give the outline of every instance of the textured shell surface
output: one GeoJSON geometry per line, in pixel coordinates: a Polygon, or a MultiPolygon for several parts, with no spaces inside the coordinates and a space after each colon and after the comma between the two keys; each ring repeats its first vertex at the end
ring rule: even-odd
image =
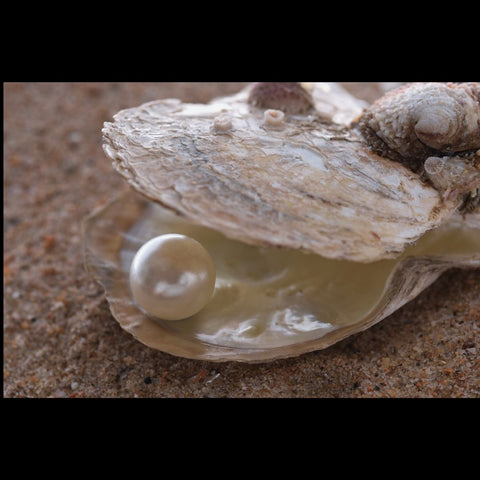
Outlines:
{"type": "Polygon", "coordinates": [[[105,289],[111,311],[121,327],[147,346],[179,356],[204,360],[258,362],[288,357],[328,347],[346,337],[376,324],[419,294],[449,268],[480,268],[480,146],[478,142],[478,84],[415,84],[407,85],[369,84],[379,99],[369,105],[335,83],[257,83],[230,97],[215,99],[207,104],[188,104],[176,99],[159,100],[121,111],[103,127],[104,150],[116,169],[133,188],[92,213],[84,222],[84,243],[87,268],[105,289]],[[135,305],[128,280],[130,267],[137,250],[150,239],[165,233],[180,233],[198,240],[211,255],[217,272],[213,298],[205,308],[188,319],[172,322],[152,317],[135,305]]]}
{"type": "Polygon", "coordinates": [[[431,82],[407,84],[384,95],[365,111],[356,122],[358,126],[377,152],[393,157],[417,169],[427,157],[466,152],[474,152],[480,148],[480,83],[468,83],[460,84],[431,82]]]}
{"type": "MultiPolygon", "coordinates": [[[[454,215],[462,201],[455,195],[447,196],[407,167],[375,152],[360,129],[349,126],[360,118],[372,118],[372,111],[336,83],[305,83],[300,86],[307,93],[295,97],[295,89],[285,88],[281,92],[289,107],[279,111],[279,103],[251,101],[255,84],[232,96],[214,100],[207,104],[187,104],[175,99],[159,100],[119,112],[103,129],[105,154],[112,159],[114,168],[143,196],[177,213],[190,222],[219,232],[231,239],[258,246],[287,248],[320,255],[325,258],[369,263],[398,256],[427,232],[440,226],[454,215]]],[[[470,117],[465,122],[474,126],[475,119],[470,117]]],[[[476,178],[473,174],[472,191],[476,188],[476,178]]]]}

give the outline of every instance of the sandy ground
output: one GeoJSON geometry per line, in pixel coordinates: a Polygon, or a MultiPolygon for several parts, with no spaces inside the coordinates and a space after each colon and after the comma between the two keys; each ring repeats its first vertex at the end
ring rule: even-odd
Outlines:
{"type": "Polygon", "coordinates": [[[101,148],[101,128],[118,110],[158,98],[175,97],[194,102],[237,91],[242,84],[94,83],[6,83],[4,87],[4,397],[388,397],[480,397],[480,271],[451,270],[413,301],[382,322],[325,350],[290,359],[252,365],[231,362],[216,364],[179,358],[145,347],[120,328],[110,312],[101,287],[91,280],[83,267],[81,224],[83,217],[128,187],[113,171],[101,148]]]}

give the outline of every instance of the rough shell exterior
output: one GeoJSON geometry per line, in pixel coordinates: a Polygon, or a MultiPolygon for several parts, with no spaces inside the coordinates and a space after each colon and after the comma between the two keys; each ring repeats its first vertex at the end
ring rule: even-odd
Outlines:
{"type": "Polygon", "coordinates": [[[252,244],[298,249],[332,258],[368,262],[396,256],[425,233],[441,224],[458,209],[458,198],[446,199],[434,188],[405,166],[375,154],[360,132],[348,127],[360,115],[365,105],[334,84],[303,84],[315,108],[272,115],[252,101],[252,86],[234,96],[213,101],[207,105],[185,104],[173,99],[157,101],[119,112],[112,123],[106,123],[103,130],[105,153],[112,159],[114,167],[142,195],[174,211],[193,222],[221,232],[231,238],[252,244]]]}

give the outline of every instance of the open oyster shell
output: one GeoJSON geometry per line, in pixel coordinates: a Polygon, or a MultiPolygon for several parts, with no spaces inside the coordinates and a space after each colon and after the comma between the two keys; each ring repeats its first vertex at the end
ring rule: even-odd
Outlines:
{"type": "Polygon", "coordinates": [[[160,100],[120,112],[104,128],[104,149],[116,169],[141,195],[129,192],[93,214],[85,221],[85,249],[87,266],[105,288],[112,312],[122,327],[148,346],[180,356],[216,361],[233,360],[255,362],[291,356],[326,347],[385,318],[421,292],[449,267],[474,268],[480,266],[479,209],[464,216],[457,214],[459,198],[448,199],[404,165],[373,153],[358,130],[347,128],[367,106],[336,84],[303,84],[304,91],[295,105],[295,91],[281,92],[294,103],[282,111],[251,101],[252,86],[233,96],[215,100],[206,105],[186,104],[174,99],[160,100]],[[169,232],[184,233],[200,241],[211,254],[218,272],[214,297],[206,308],[189,319],[172,323],[150,318],[138,309],[132,299],[128,283],[129,265],[138,248],[152,237],[169,232]]]}

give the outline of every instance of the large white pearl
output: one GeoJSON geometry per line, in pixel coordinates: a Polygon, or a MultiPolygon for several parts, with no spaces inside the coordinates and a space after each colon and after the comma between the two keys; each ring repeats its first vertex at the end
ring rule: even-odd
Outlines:
{"type": "Polygon", "coordinates": [[[136,303],[150,315],[166,320],[179,320],[187,318],[202,310],[210,300],[214,292],[216,276],[215,268],[212,258],[203,246],[197,241],[187,236],[178,234],[166,234],[154,238],[146,243],[139,249],[134,258],[130,270],[130,284],[132,293],[136,303]]]}

